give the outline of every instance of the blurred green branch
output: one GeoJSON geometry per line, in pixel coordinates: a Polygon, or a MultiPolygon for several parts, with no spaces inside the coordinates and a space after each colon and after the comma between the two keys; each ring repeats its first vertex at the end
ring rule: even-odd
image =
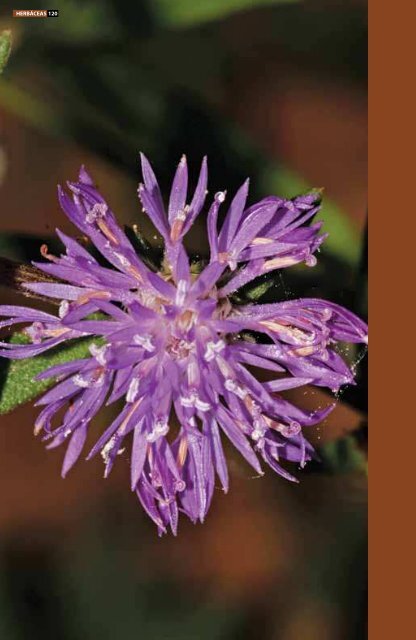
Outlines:
{"type": "Polygon", "coordinates": [[[38,129],[55,134],[62,134],[65,130],[64,121],[48,103],[32,95],[9,80],[0,79],[0,100],[3,107],[29,124],[38,129]]]}
{"type": "Polygon", "coordinates": [[[247,9],[269,5],[294,3],[300,0],[210,0],[205,2],[196,0],[155,0],[155,11],[160,14],[161,22],[171,26],[189,26],[213,20],[221,19],[231,14],[247,9]]]}
{"type": "Polygon", "coordinates": [[[10,30],[5,30],[0,33],[0,74],[2,73],[4,68],[6,65],[10,55],[11,50],[12,38],[10,30]]]}

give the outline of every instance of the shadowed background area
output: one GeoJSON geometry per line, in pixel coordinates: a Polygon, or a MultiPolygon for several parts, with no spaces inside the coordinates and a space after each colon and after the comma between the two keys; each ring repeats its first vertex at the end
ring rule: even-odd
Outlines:
{"type": "MultiPolygon", "coordinates": [[[[27,0],[21,8],[5,1],[0,10],[0,29],[12,29],[13,51],[0,80],[0,256],[25,262],[39,257],[39,246],[53,235],[55,227],[75,233],[57,205],[56,185],[76,176],[80,164],[84,163],[123,224],[138,224],[151,241],[155,233],[141,213],[136,192],[139,177],[138,150],[143,150],[152,160],[165,191],[181,154],[186,152],[194,181],[201,157],[208,154],[211,193],[224,188],[231,195],[248,175],[251,179],[250,202],[269,194],[292,196],[310,187],[325,187],[322,217],[330,236],[319,256],[318,267],[277,274],[267,300],[304,296],[328,297],[366,316],[366,3],[362,1],[230,0],[90,0],[62,0],[54,4],[61,16],[48,19],[12,19],[12,9],[40,7],[27,0]]],[[[331,417],[310,433],[323,458],[298,474],[302,483],[293,486],[268,471],[262,479],[253,478],[249,467],[230,449],[231,488],[227,497],[217,488],[206,524],[194,526],[183,519],[177,538],[159,538],[129,488],[127,458],[120,458],[109,479],[102,480],[102,461],[79,462],[64,481],[60,477],[62,449],[47,452],[31,431],[37,411],[30,403],[0,417],[2,459],[0,467],[0,637],[10,640],[103,640],[143,638],[151,640],[249,640],[359,640],[366,637],[366,360],[358,366],[358,385],[341,393],[331,417]]],[[[295,390],[287,395],[306,408],[330,402],[329,395],[295,390]]],[[[206,251],[203,216],[189,235],[188,249],[201,255],[206,251]]],[[[1,303],[23,303],[17,294],[1,286],[1,303]]],[[[346,356],[356,363],[362,354],[350,348],[346,356]]],[[[93,427],[94,435],[104,428],[105,415],[93,427]]]]}

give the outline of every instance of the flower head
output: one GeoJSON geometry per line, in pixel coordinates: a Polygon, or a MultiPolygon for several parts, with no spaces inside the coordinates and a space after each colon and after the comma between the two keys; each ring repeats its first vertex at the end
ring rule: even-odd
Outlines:
{"type": "Polygon", "coordinates": [[[67,444],[62,473],[66,474],[82,453],[90,423],[102,406],[121,401],[121,410],[88,453],[88,458],[101,453],[107,477],[118,455],[127,450],[131,468],[131,487],[160,532],[176,531],[180,510],[194,522],[204,520],[210,504],[217,475],[225,492],[230,484],[223,448],[224,435],[235,446],[257,474],[262,474],[261,460],[287,480],[296,480],[281,464],[289,460],[302,466],[315,455],[302,430],[321,421],[333,406],[310,413],[283,399],[281,391],[310,384],[337,390],[354,379],[352,371],[333,348],[338,341],[365,342],[367,326],[353,314],[338,305],[318,299],[300,299],[267,304],[235,305],[230,297],[244,285],[267,272],[303,262],[312,267],[316,261],[314,253],[324,239],[319,222],[311,222],[319,208],[317,192],[289,200],[271,196],[247,207],[248,181],[241,186],[227,207],[225,192],[216,193],[207,211],[207,231],[210,253],[205,265],[195,274],[182,242],[206,202],[207,191],[207,164],[204,158],[194,194],[189,198],[187,162],[183,156],[175,174],[166,211],[155,175],[147,159],[142,155],[143,184],[137,189],[143,208],[164,240],[163,264],[157,271],[142,260],[83,167],[77,183],[67,183],[71,196],[59,187],[59,201],[66,215],[94,245],[106,262],[106,267],[75,240],[56,230],[66,250],[59,258],[42,251],[47,261],[35,265],[50,277],[25,285],[31,292],[61,301],[57,315],[26,307],[0,306],[0,315],[9,317],[0,326],[29,323],[25,330],[31,341],[24,345],[1,343],[0,356],[13,359],[32,357],[73,339],[91,337],[90,357],[51,367],[38,377],[55,379],[56,383],[36,404],[43,406],[35,425],[35,433],[42,432],[50,447],[67,444]],[[251,367],[274,371],[274,380],[262,383],[256,378],[251,367]],[[223,224],[218,228],[220,207],[226,208],[223,224]],[[252,335],[261,335],[264,339],[255,341],[252,335]]]}

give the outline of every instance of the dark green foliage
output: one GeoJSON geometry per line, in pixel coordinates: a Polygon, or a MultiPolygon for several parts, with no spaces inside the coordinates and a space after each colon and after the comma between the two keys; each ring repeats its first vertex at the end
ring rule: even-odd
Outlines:
{"type": "Polygon", "coordinates": [[[354,436],[350,435],[328,443],[321,447],[319,451],[323,468],[332,473],[345,473],[357,471],[367,472],[367,460],[365,455],[358,445],[357,441],[354,436]]]}

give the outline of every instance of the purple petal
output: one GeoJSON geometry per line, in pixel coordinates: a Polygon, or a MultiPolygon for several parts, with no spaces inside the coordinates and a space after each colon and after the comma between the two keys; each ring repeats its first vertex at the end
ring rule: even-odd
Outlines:
{"type": "Polygon", "coordinates": [[[47,379],[53,377],[59,377],[64,375],[66,376],[78,371],[87,363],[91,360],[87,359],[79,359],[52,366],[38,374],[34,379],[39,380],[47,379]]]}
{"type": "Polygon", "coordinates": [[[76,287],[71,285],[52,283],[41,283],[37,282],[35,283],[23,283],[23,286],[27,289],[31,291],[45,296],[62,300],[75,300],[86,291],[83,287],[76,287]]]}
{"type": "Polygon", "coordinates": [[[256,471],[259,475],[263,475],[263,473],[256,455],[255,454],[247,439],[239,427],[237,427],[233,419],[232,419],[224,408],[220,407],[218,409],[218,420],[222,429],[232,443],[240,452],[247,461],[256,471]]]}
{"type": "Polygon", "coordinates": [[[227,251],[229,248],[241,221],[248,194],[249,184],[249,179],[247,179],[239,189],[233,199],[230,206],[221,229],[219,240],[219,246],[221,251],[227,251]]]}
{"type": "Polygon", "coordinates": [[[212,419],[206,429],[206,434],[208,438],[210,438],[212,450],[212,454],[215,464],[216,471],[221,482],[224,492],[228,492],[229,484],[228,467],[225,458],[220,435],[217,423],[215,419],[212,419]]]}
{"type": "Polygon", "coordinates": [[[188,180],[188,173],[186,157],[183,155],[178,165],[173,181],[169,200],[168,217],[170,224],[172,224],[179,212],[183,211],[186,203],[188,180]]]}
{"type": "Polygon", "coordinates": [[[48,313],[43,312],[38,310],[27,307],[8,305],[0,305],[0,316],[9,316],[13,317],[22,318],[24,322],[32,322],[36,321],[45,322],[58,322],[59,320],[54,316],[48,313]]]}
{"type": "Polygon", "coordinates": [[[87,171],[84,165],[81,165],[79,172],[79,181],[87,185],[94,186],[94,183],[91,177],[87,171]]]}
{"type": "Polygon", "coordinates": [[[83,425],[81,424],[73,433],[67,448],[64,459],[62,469],[62,477],[64,478],[68,472],[77,461],[81,453],[86,440],[87,432],[87,425],[83,425]]]}
{"type": "Polygon", "coordinates": [[[207,160],[206,155],[202,161],[198,182],[194,194],[193,198],[189,207],[189,212],[183,228],[183,234],[187,233],[190,228],[203,207],[206,198],[208,175],[207,160]]]}

